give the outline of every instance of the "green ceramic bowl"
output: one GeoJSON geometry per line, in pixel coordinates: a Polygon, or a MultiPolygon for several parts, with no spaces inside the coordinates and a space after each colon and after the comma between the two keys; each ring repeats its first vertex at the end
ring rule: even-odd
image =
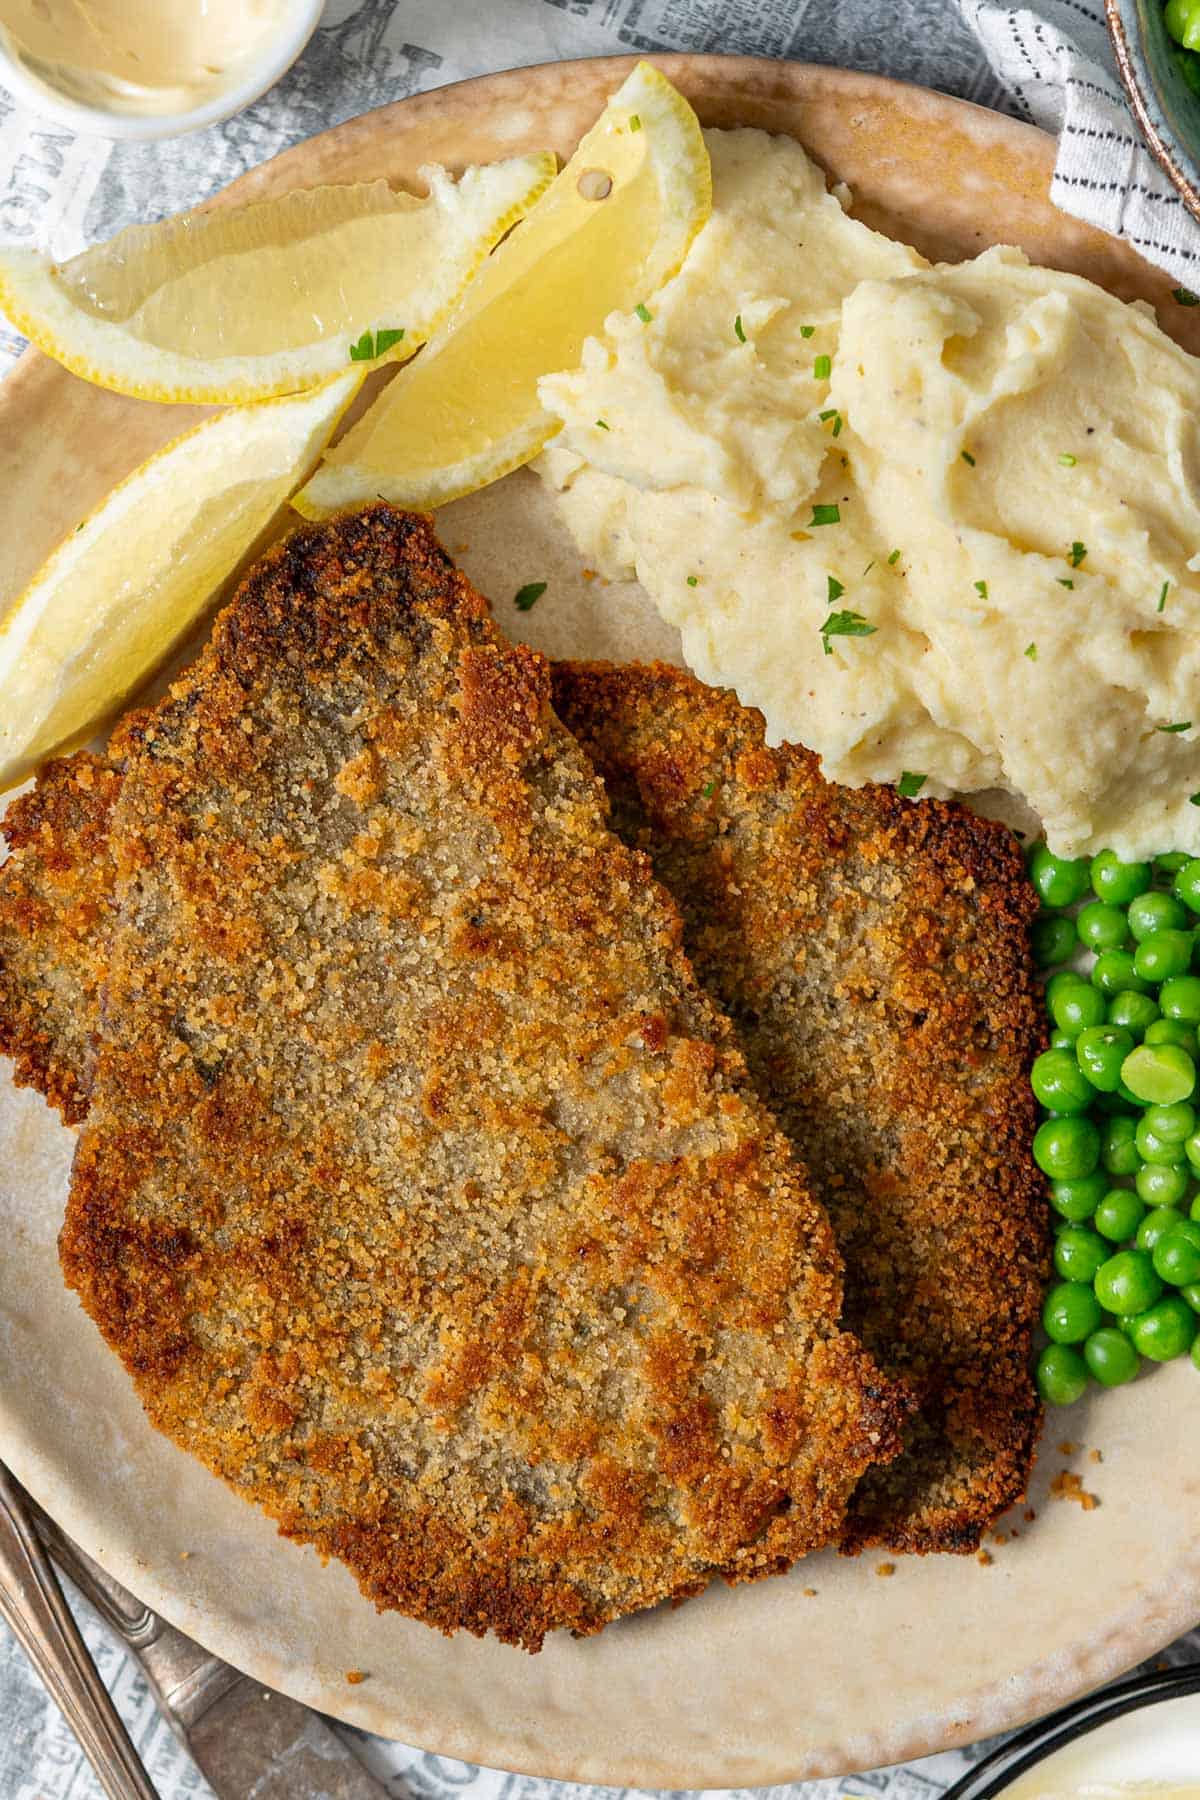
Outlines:
{"type": "Polygon", "coordinates": [[[1177,47],[1165,28],[1162,0],[1105,0],[1108,25],[1121,77],[1147,145],[1194,215],[1200,220],[1200,95],[1193,91],[1179,69],[1177,47]]]}

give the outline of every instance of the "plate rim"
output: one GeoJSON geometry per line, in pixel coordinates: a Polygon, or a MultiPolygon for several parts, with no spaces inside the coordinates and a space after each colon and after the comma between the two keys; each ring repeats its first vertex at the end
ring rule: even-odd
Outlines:
{"type": "MultiPolygon", "coordinates": [[[[696,1787],[694,1771],[631,1758],[617,1745],[601,1760],[591,1751],[541,1756],[526,1749],[515,1725],[492,1719],[475,1732],[415,1695],[403,1721],[374,1701],[369,1684],[338,1690],[311,1669],[294,1669],[260,1648],[250,1660],[237,1623],[223,1620],[168,1586],[127,1547],[109,1543],[90,1506],[57,1475],[24,1426],[19,1429],[0,1387],[0,1453],[24,1486],[99,1563],[166,1619],[226,1660],[280,1691],[352,1725],[442,1755],[521,1774],[632,1787],[696,1787]]],[[[1065,1674],[1060,1656],[1050,1653],[1024,1668],[1020,1685],[1007,1678],[962,1694],[961,1717],[952,1722],[913,1711],[903,1725],[853,1734],[799,1756],[793,1751],[761,1750],[754,1761],[735,1751],[706,1773],[705,1788],[784,1783],[819,1775],[837,1775],[931,1754],[1013,1726],[1105,1683],[1195,1624],[1200,1608],[1200,1554],[1139,1634],[1114,1622],[1088,1644],[1088,1655],[1065,1674]]],[[[544,81],[584,69],[611,88],[639,61],[649,60],[685,85],[688,69],[703,68],[735,99],[739,81],[775,71],[781,82],[818,79],[846,92],[911,106],[914,95],[936,115],[967,110],[997,138],[1032,152],[1049,179],[1055,140],[1036,127],[982,106],[891,77],[785,59],[681,53],[571,59],[478,75],[390,102],[290,146],[204,201],[201,210],[252,198],[268,169],[276,174],[316,144],[351,140],[401,110],[410,118],[435,114],[449,96],[488,92],[515,78],[544,81]]],[[[0,435],[12,403],[47,359],[30,346],[0,386],[0,435]]]]}

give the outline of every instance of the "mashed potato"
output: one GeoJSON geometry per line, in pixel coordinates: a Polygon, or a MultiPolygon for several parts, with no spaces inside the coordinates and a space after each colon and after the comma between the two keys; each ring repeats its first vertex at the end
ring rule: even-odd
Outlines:
{"type": "Polygon", "coordinates": [[[795,142],[744,131],[710,134],[716,207],[680,274],[635,315],[613,317],[606,342],[589,342],[580,371],[546,379],[541,394],[564,428],[540,463],[586,560],[610,576],[637,574],[704,680],[730,686],[765,713],[770,737],[811,745],[831,779],[853,784],[922,774],[924,795],[1003,788],[1036,812],[1056,853],[1085,854],[1108,844],[1129,857],[1200,842],[1200,607],[1200,511],[1196,497],[1200,366],[1161,333],[1146,308],[1123,304],[1082,279],[1030,266],[1018,251],[995,249],[968,264],[936,267],[849,218],[795,142]]]}

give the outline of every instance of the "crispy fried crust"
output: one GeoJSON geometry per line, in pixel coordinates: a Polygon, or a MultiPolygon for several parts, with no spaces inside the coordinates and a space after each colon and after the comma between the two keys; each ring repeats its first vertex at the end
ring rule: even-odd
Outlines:
{"type": "Polygon", "coordinates": [[[112,887],[108,840],[110,817],[121,777],[103,760],[84,752],[45,765],[35,786],[11,804],[2,823],[11,854],[0,869],[0,1052],[14,1058],[17,1085],[33,1085],[59,1109],[66,1123],[77,1123],[87,1111],[86,1074],[97,1013],[112,887]]]}
{"type": "Polygon", "coordinates": [[[507,645],[423,521],[381,507],[292,535],[255,570],[217,623],[211,645],[160,706],[126,728],[127,771],[112,817],[117,906],[91,1096],[60,1244],[65,1276],[133,1375],[152,1422],[276,1517],[285,1534],[345,1560],[377,1604],[535,1648],[556,1625],[592,1632],[617,1615],[697,1588],[717,1567],[732,1580],[773,1572],[839,1534],[850,1492],[866,1467],[896,1451],[901,1404],[856,1341],[840,1329],[840,1265],[827,1221],[749,1080],[727,1025],[690,974],[676,913],[642,857],[608,833],[602,784],[548,706],[549,670],[537,654],[507,645]]]}
{"type": "Polygon", "coordinates": [[[1029,1151],[1035,1112],[1027,1075],[1043,1033],[1031,975],[1026,929],[1035,905],[1012,834],[953,805],[903,802],[891,789],[831,787],[807,751],[765,748],[762,716],[676,669],[563,665],[554,670],[554,704],[606,779],[620,836],[645,850],[684,914],[685,942],[701,980],[733,1020],[760,1092],[797,1147],[830,1214],[846,1263],[846,1319],[888,1371],[912,1382],[920,1400],[902,1458],[867,1475],[853,1503],[844,1546],[966,1551],[978,1546],[982,1530],[1025,1489],[1040,1419],[1028,1364],[1046,1257],[1046,1206],[1029,1151]]]}

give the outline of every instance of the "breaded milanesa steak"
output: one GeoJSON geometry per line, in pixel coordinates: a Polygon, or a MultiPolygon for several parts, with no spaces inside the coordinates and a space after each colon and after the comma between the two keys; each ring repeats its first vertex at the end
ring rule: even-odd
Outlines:
{"type": "Polygon", "coordinates": [[[673,667],[557,666],[553,702],[605,778],[619,835],[646,852],[684,914],[685,944],[700,980],[733,1021],[759,1091],[796,1146],[830,1215],[846,1265],[846,1319],[888,1371],[911,1382],[919,1402],[901,1458],[868,1474],[853,1501],[844,1544],[916,1551],[975,1549],[984,1528],[1025,1490],[1040,1419],[1029,1360],[1047,1254],[1046,1201],[1029,1150],[1036,1114],[1027,1076],[1044,1031],[1031,977],[1026,929],[1036,903],[1012,834],[953,805],[904,802],[889,787],[841,788],[824,782],[815,756],[796,748],[766,749],[761,715],[673,667]]]}
{"type": "Polygon", "coordinates": [[[110,814],[120,787],[120,775],[106,760],[81,752],[45,765],[34,787],[11,803],[2,821],[11,854],[0,870],[0,1052],[14,1058],[17,1084],[35,1086],[60,1110],[66,1123],[77,1123],[87,1113],[86,1072],[106,959],[113,876],[109,842],[110,814]]]}
{"type": "Polygon", "coordinates": [[[158,707],[129,721],[114,751],[125,772],[111,815],[115,908],[89,1095],[60,1248],[66,1278],[129,1369],[153,1423],[277,1518],[284,1533],[345,1561],[378,1605],[536,1648],[555,1626],[590,1632],[622,1613],[696,1590],[717,1570],[735,1581],[777,1571],[840,1533],[849,1496],[867,1468],[895,1452],[903,1402],[840,1324],[842,1271],[828,1222],[752,1084],[727,1023],[696,982],[681,947],[679,916],[642,857],[608,832],[602,784],[549,705],[549,669],[534,651],[508,645],[422,521],[381,506],[294,534],[254,571],[217,622],[211,644],[158,707]]]}

